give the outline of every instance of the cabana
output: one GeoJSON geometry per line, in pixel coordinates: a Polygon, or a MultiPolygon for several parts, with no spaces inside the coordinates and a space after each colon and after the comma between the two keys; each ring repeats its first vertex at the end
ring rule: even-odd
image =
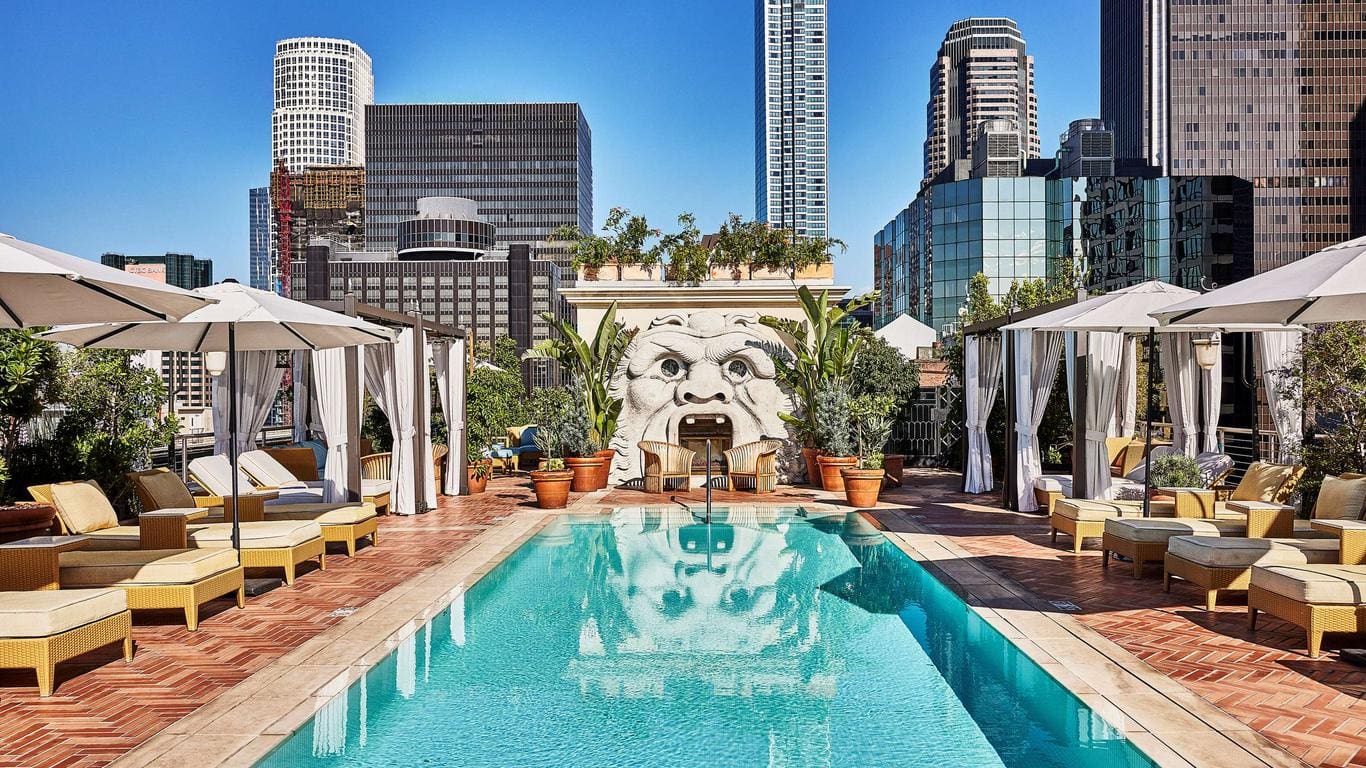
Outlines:
{"type": "MultiPolygon", "coordinates": [[[[1161,328],[1151,314],[1200,294],[1158,281],[1148,281],[1002,326],[1002,333],[1012,337],[1014,375],[1006,382],[1015,410],[1015,476],[1011,501],[1022,512],[1038,509],[1033,490],[1040,473],[1040,449],[1035,435],[1052,385],[1065,334],[1072,338],[1073,351],[1068,351],[1070,394],[1074,425],[1073,471],[1070,497],[1086,499],[1110,498],[1111,484],[1106,438],[1132,436],[1135,427],[1136,359],[1133,336],[1143,334],[1147,336],[1149,381],[1144,455],[1147,462],[1152,447],[1153,375],[1158,363],[1158,346],[1166,380],[1174,448],[1187,455],[1218,450],[1217,428],[1222,396],[1221,331],[1263,331],[1269,326],[1258,324],[1203,324],[1197,327],[1161,328]]],[[[1149,482],[1145,464],[1144,497],[1149,482]]]]}
{"type": "Polygon", "coordinates": [[[435,509],[437,493],[462,496],[468,493],[464,434],[467,349],[464,331],[428,320],[418,313],[407,314],[357,302],[352,294],[341,301],[311,301],[309,303],[396,330],[396,342],[391,345],[372,345],[366,348],[363,360],[355,348],[312,354],[311,361],[297,366],[313,368],[312,387],[307,376],[296,377],[295,403],[307,403],[317,414],[295,414],[296,421],[319,423],[329,446],[329,471],[331,467],[331,446],[338,440],[345,446],[347,488],[361,488],[359,444],[345,437],[359,433],[361,413],[361,387],[368,391],[390,423],[393,442],[391,511],[396,514],[414,514],[422,507],[435,509]],[[438,404],[447,421],[449,445],[441,489],[436,489],[429,427],[432,409],[427,371],[434,370],[438,387],[438,404]]]}

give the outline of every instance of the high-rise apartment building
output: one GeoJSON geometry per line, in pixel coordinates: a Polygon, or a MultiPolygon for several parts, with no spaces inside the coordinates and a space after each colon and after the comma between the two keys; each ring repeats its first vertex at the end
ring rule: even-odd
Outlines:
{"type": "Polygon", "coordinates": [[[1009,18],[970,18],[951,24],[930,71],[930,97],[927,107],[927,128],[924,149],[924,177],[927,182],[957,160],[972,160],[972,146],[984,121],[1007,120],[1015,125],[1026,158],[1038,158],[1040,153],[1033,58],[1026,53],[1025,41],[1016,23],[1009,18]]]}
{"type": "Polygon", "coordinates": [[[413,216],[419,197],[462,197],[476,201],[480,217],[496,226],[500,243],[531,243],[543,241],[561,225],[575,225],[587,233],[593,229],[593,191],[591,133],[582,109],[576,103],[509,103],[501,104],[387,104],[366,108],[365,240],[368,251],[387,251],[397,247],[400,221],[413,216]]]}
{"type": "Polygon", "coordinates": [[[1359,236],[1366,230],[1366,107],[1366,16],[1358,5],[1328,0],[1226,0],[1218,5],[1185,3],[1174,0],[1102,0],[1101,118],[1114,127],[1118,152],[1147,158],[1170,174],[1226,174],[1248,179],[1254,188],[1255,267],[1260,272],[1298,259],[1331,244],[1359,236]]]}
{"type": "MultiPolygon", "coordinates": [[[[205,372],[201,353],[162,351],[160,357],[160,372],[168,392],[172,394],[182,433],[212,431],[212,378],[205,372]]],[[[142,256],[105,252],[101,257],[102,264],[150,279],[179,287],[188,290],[213,284],[213,266],[211,260],[196,258],[190,254],[172,253],[142,256]]]]}
{"type": "Polygon", "coordinates": [[[249,283],[251,287],[261,290],[274,290],[271,281],[271,210],[270,189],[266,187],[249,189],[249,283]]]}
{"type": "Polygon", "coordinates": [[[827,17],[825,0],[755,0],[755,140],[756,218],[778,228],[786,228],[803,237],[824,237],[828,235],[828,182],[827,17]]]}
{"type": "Polygon", "coordinates": [[[371,58],[359,45],[347,40],[311,37],[278,40],[274,60],[274,104],[272,114],[272,168],[282,163],[291,171],[302,171],[305,167],[320,165],[363,165],[365,161],[365,106],[374,103],[374,86],[371,58]]]}

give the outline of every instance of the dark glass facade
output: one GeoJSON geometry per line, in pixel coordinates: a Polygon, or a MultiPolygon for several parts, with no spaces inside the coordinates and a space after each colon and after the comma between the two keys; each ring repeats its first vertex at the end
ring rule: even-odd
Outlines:
{"type": "Polygon", "coordinates": [[[108,252],[101,255],[101,264],[124,271],[139,272],[138,267],[158,267],[164,269],[164,276],[156,276],[151,279],[162,279],[165,283],[188,290],[213,284],[213,269],[211,260],[196,258],[190,254],[172,253],[142,256],[108,252]]]}
{"type": "Polygon", "coordinates": [[[573,103],[506,104],[412,104],[366,106],[365,247],[373,252],[397,249],[400,222],[414,215],[418,197],[461,197],[476,200],[480,217],[496,227],[498,243],[542,242],[560,225],[576,225],[585,232],[593,229],[591,132],[580,107],[573,103]]]}
{"type": "Polygon", "coordinates": [[[1229,283],[1252,274],[1252,188],[1247,181],[1229,177],[1187,177],[1153,178],[1124,177],[1070,178],[1017,177],[968,179],[929,185],[874,237],[876,287],[881,291],[875,322],[880,326],[905,313],[940,331],[956,321],[966,298],[968,281],[979,271],[989,277],[991,293],[1002,298],[1014,281],[1056,275],[1059,267],[1070,260],[1086,273],[1089,288],[1111,290],[1155,278],[1192,288],[1229,283]]]}
{"type": "Polygon", "coordinates": [[[418,258],[451,258],[451,252],[462,253],[472,258],[479,253],[492,250],[495,242],[495,226],[481,221],[442,218],[436,219],[413,218],[401,221],[398,226],[397,250],[401,259],[418,258]],[[421,251],[436,251],[437,255],[421,255],[421,251]]]}
{"type": "Polygon", "coordinates": [[[1116,127],[1121,148],[1140,142],[1148,153],[1166,152],[1165,171],[1171,174],[1229,174],[1250,180],[1254,188],[1255,266],[1258,272],[1293,261],[1329,245],[1359,236],[1366,230],[1366,192],[1362,175],[1366,162],[1366,5],[1335,0],[1228,0],[1200,3],[1171,0],[1105,0],[1102,6],[1102,117],[1116,127]],[[1134,103],[1133,77],[1156,84],[1142,93],[1146,103],[1134,103]],[[1157,117],[1136,134],[1133,128],[1140,113],[1157,117]]]}

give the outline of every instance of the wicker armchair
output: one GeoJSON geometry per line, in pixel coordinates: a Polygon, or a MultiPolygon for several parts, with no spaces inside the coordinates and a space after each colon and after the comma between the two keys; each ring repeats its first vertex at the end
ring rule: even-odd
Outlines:
{"type": "Polygon", "coordinates": [[[391,480],[391,472],[392,454],[388,452],[374,453],[361,457],[361,479],[391,480]]]}
{"type": "Polygon", "coordinates": [[[755,493],[771,493],[776,490],[777,480],[777,453],[783,445],[782,441],[774,439],[764,439],[735,447],[723,452],[727,469],[727,490],[735,490],[736,478],[748,479],[753,484],[755,493]]]}
{"type": "Polygon", "coordinates": [[[695,452],[682,446],[660,441],[640,441],[638,446],[644,455],[644,481],[645,491],[651,493],[664,493],[669,480],[682,479],[685,488],[690,481],[692,473],[692,464],[695,452]]]}
{"type": "Polygon", "coordinates": [[[436,490],[439,495],[444,495],[444,468],[449,449],[446,445],[436,444],[432,446],[433,464],[433,474],[436,490]]]}

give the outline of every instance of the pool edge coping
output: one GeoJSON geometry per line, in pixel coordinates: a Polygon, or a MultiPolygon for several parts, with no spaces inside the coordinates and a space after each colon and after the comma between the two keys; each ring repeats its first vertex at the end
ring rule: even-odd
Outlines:
{"type": "Polygon", "coordinates": [[[1078,620],[992,568],[957,544],[952,538],[912,518],[905,508],[888,505],[859,512],[899,549],[921,565],[1023,653],[1162,768],[1301,768],[1308,765],[1250,726],[1242,722],[1078,620]],[[877,517],[891,516],[910,530],[892,531],[877,517]]]}

